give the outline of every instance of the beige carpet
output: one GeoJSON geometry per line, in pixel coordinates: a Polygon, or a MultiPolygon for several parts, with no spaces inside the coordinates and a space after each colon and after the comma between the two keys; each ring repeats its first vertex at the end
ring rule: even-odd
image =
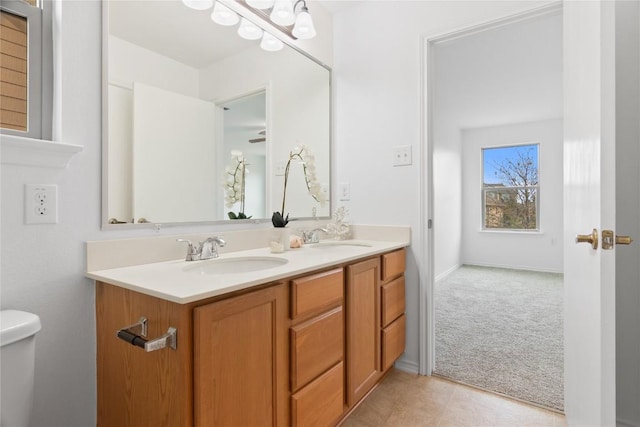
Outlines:
{"type": "Polygon", "coordinates": [[[436,316],[436,361],[434,373],[452,379],[551,408],[563,410],[563,278],[560,274],[471,266],[463,266],[436,283],[434,297],[436,316]]]}

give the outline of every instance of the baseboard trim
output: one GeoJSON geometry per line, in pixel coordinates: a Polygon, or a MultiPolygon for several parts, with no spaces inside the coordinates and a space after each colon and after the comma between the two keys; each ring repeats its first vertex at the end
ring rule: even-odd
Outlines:
{"type": "Polygon", "coordinates": [[[419,366],[417,362],[399,359],[395,362],[394,367],[397,369],[408,373],[417,374],[419,373],[419,366]]]}
{"type": "Polygon", "coordinates": [[[516,270],[531,271],[549,273],[555,273],[562,274],[564,271],[553,269],[545,269],[539,268],[527,267],[508,265],[504,265],[488,263],[463,263],[463,265],[472,266],[483,267],[498,268],[516,270]]]}
{"type": "Polygon", "coordinates": [[[619,427],[640,427],[640,424],[632,422],[632,421],[625,420],[618,418],[616,420],[616,426],[619,427]]]}
{"type": "Polygon", "coordinates": [[[435,282],[437,282],[443,279],[461,267],[461,264],[456,264],[456,265],[450,268],[444,272],[435,277],[435,282]]]}

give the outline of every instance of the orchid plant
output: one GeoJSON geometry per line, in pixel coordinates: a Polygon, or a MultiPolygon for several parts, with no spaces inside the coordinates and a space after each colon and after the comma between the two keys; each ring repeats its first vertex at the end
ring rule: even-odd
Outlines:
{"type": "Polygon", "coordinates": [[[252,216],[246,216],[244,212],[245,204],[245,180],[246,176],[249,172],[247,168],[247,161],[242,152],[238,150],[231,150],[231,164],[225,168],[224,186],[225,188],[225,204],[227,208],[232,208],[236,203],[240,203],[239,211],[237,214],[232,211],[228,211],[228,217],[233,220],[236,219],[250,219],[252,216]]]}
{"type": "Polygon", "coordinates": [[[292,161],[297,160],[302,164],[306,187],[310,195],[322,206],[326,203],[327,199],[321,185],[317,179],[316,173],[315,160],[314,156],[306,145],[302,144],[290,151],[288,160],[286,165],[284,177],[284,188],[281,212],[273,212],[272,221],[274,227],[286,227],[289,215],[284,216],[287,186],[288,182],[290,168],[292,161]]]}

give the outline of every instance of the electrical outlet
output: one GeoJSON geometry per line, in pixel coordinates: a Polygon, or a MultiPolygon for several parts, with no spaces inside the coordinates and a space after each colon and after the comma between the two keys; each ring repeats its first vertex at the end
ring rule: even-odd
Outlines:
{"type": "Polygon", "coordinates": [[[58,223],[57,202],[57,185],[51,184],[25,184],[25,224],[31,224],[54,223],[58,223]]]}
{"type": "Polygon", "coordinates": [[[412,164],[412,157],[411,146],[397,146],[393,148],[393,166],[404,166],[412,164]]]}
{"type": "Polygon", "coordinates": [[[275,175],[278,176],[283,176],[285,175],[286,167],[286,161],[278,161],[280,162],[276,162],[276,166],[275,175]]]}
{"type": "Polygon", "coordinates": [[[348,183],[341,183],[339,186],[339,197],[340,201],[349,201],[350,199],[350,184],[348,183]]]}

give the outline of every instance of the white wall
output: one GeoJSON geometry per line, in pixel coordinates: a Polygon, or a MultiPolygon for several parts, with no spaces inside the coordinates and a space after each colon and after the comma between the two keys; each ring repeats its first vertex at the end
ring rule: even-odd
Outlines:
{"type": "Polygon", "coordinates": [[[638,2],[618,2],[616,9],[616,188],[616,233],[631,236],[636,240],[632,245],[627,247],[621,246],[616,248],[616,408],[618,425],[640,427],[640,330],[638,326],[640,322],[640,247],[639,243],[640,225],[640,129],[640,7],[638,2]]]}
{"type": "Polygon", "coordinates": [[[95,425],[96,391],[94,285],[84,277],[84,241],[99,236],[100,212],[101,64],[101,4],[97,2],[65,2],[58,3],[58,14],[65,22],[55,27],[62,44],[59,50],[61,57],[56,59],[60,91],[55,94],[59,120],[56,127],[59,139],[85,147],[65,170],[18,166],[2,164],[2,190],[1,307],[30,311],[41,316],[42,328],[36,339],[35,404],[32,426],[64,426],[75,427],[95,425]],[[24,225],[24,183],[58,183],[59,223],[54,225],[24,225]]]}
{"type": "Polygon", "coordinates": [[[434,192],[433,196],[434,246],[434,276],[436,281],[458,268],[462,263],[462,149],[461,132],[456,126],[440,126],[444,121],[439,120],[437,109],[434,115],[435,128],[434,133],[433,160],[433,174],[434,192]]]}
{"type": "Polygon", "coordinates": [[[462,227],[462,262],[466,264],[558,272],[562,272],[563,260],[562,234],[563,230],[563,168],[562,164],[563,150],[562,120],[550,120],[538,122],[523,123],[494,127],[462,130],[462,166],[463,184],[462,207],[463,216],[462,227]],[[487,231],[482,230],[482,148],[515,145],[524,143],[539,143],[539,232],[517,232],[487,231]]]}
{"type": "Polygon", "coordinates": [[[132,88],[133,82],[139,82],[192,97],[198,97],[198,70],[177,61],[114,36],[108,37],[109,60],[108,68],[110,82],[122,84],[132,88]]]}
{"type": "Polygon", "coordinates": [[[361,2],[334,15],[334,149],[335,183],[348,182],[351,187],[351,201],[339,202],[348,208],[355,223],[404,224],[412,226],[412,245],[408,253],[406,281],[407,285],[407,346],[402,362],[406,368],[418,370],[418,317],[419,259],[427,256],[421,252],[420,226],[421,196],[420,192],[421,122],[421,89],[422,41],[425,36],[439,34],[543,5],[549,2],[434,1],[429,2],[395,1],[361,2]],[[392,148],[397,145],[410,145],[413,150],[413,165],[406,167],[392,167],[392,148]]]}

